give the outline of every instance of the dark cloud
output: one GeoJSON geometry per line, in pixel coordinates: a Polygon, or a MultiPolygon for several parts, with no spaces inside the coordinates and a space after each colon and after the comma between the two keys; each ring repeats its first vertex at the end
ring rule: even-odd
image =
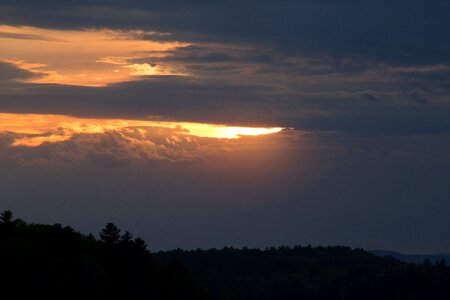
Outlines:
{"type": "Polygon", "coordinates": [[[35,1],[2,1],[0,20],[9,24],[57,28],[102,28],[106,27],[120,29],[135,28],[172,33],[174,38],[202,41],[222,41],[237,43],[261,43],[277,47],[280,51],[290,53],[326,54],[344,56],[355,55],[393,62],[419,62],[424,63],[449,62],[450,40],[448,30],[449,25],[448,12],[450,8],[448,1],[437,0],[430,3],[418,0],[405,2],[400,0],[390,1],[285,1],[266,0],[260,1],[129,1],[39,1],[39,10],[35,1]]]}
{"type": "Polygon", "coordinates": [[[18,39],[35,40],[54,41],[61,41],[63,40],[59,40],[50,38],[44,36],[29,34],[22,34],[16,33],[4,32],[0,31],[0,39],[18,39]]]}
{"type": "MultiPolygon", "coordinates": [[[[63,113],[76,116],[138,118],[142,119],[158,116],[166,120],[220,123],[239,125],[258,125],[292,127],[299,129],[333,131],[362,135],[395,135],[446,134],[450,133],[448,90],[439,85],[427,84],[427,79],[415,79],[410,82],[401,78],[385,68],[377,68],[377,73],[372,70],[343,75],[338,72],[318,75],[306,73],[295,76],[291,74],[287,76],[281,71],[264,72],[255,69],[253,64],[236,60],[237,76],[228,73],[219,67],[216,76],[209,76],[210,62],[192,64],[205,65],[206,70],[197,67],[198,78],[165,76],[145,78],[139,81],[115,84],[102,88],[78,87],[73,86],[15,83],[20,88],[0,90],[0,110],[7,112],[63,113]],[[288,77],[292,81],[283,81],[288,77]]],[[[31,75],[9,66],[11,78],[31,75]]],[[[304,66],[313,68],[314,63],[302,63],[304,66]]],[[[10,83],[14,79],[3,79],[10,83]]]]}
{"type": "Polygon", "coordinates": [[[18,81],[23,80],[34,78],[40,75],[19,68],[10,63],[0,61],[0,88],[4,89],[12,87],[21,85],[23,87],[18,81]]]}

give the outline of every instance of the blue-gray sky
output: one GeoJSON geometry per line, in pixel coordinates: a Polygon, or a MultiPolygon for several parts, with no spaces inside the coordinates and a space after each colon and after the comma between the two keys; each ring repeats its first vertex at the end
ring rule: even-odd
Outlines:
{"type": "Polygon", "coordinates": [[[86,232],[97,232],[105,222],[111,221],[144,237],[153,249],[235,246],[266,246],[286,244],[335,244],[410,252],[449,252],[450,168],[450,7],[449,1],[355,1],[351,0],[249,1],[0,1],[0,209],[10,209],[20,216],[31,221],[69,224],[86,232]],[[280,133],[236,139],[221,139],[186,133],[186,127],[154,127],[150,124],[132,123],[136,120],[287,128],[280,133]],[[112,120],[127,120],[124,126],[112,120]]]}

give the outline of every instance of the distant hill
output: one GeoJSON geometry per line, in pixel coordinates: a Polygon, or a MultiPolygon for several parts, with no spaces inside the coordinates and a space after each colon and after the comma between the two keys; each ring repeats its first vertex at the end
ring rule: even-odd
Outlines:
{"type": "Polygon", "coordinates": [[[446,253],[442,254],[418,255],[412,255],[404,254],[392,251],[378,250],[371,250],[369,252],[377,256],[384,257],[390,256],[407,263],[424,264],[428,260],[430,263],[435,264],[441,262],[443,259],[447,265],[450,265],[450,254],[446,253]]]}

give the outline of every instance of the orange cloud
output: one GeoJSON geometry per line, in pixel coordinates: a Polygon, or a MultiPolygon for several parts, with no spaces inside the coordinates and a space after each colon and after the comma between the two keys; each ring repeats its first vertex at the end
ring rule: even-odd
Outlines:
{"type": "MultiPolygon", "coordinates": [[[[155,64],[153,60],[167,56],[169,51],[191,45],[188,43],[155,41],[138,38],[144,33],[135,31],[91,30],[66,30],[44,29],[32,27],[19,27],[4,25],[0,25],[0,60],[15,64],[18,67],[40,75],[26,81],[34,83],[52,83],[69,85],[92,86],[103,86],[117,82],[136,80],[136,76],[167,75],[186,75],[175,66],[155,64]],[[133,59],[150,60],[139,64],[134,63],[133,59]],[[118,73],[117,64],[121,67],[118,73]]],[[[158,35],[155,33],[151,33],[146,36],[158,35]]]]}
{"type": "Polygon", "coordinates": [[[211,138],[234,139],[244,136],[254,136],[275,133],[281,131],[282,127],[271,127],[267,128],[257,127],[242,127],[211,124],[184,122],[168,122],[145,120],[109,119],[100,119],[78,118],[62,115],[28,114],[20,114],[0,113],[0,133],[6,133],[14,135],[11,146],[36,147],[46,143],[55,143],[70,140],[74,135],[81,134],[100,134],[112,131],[118,131],[137,130],[137,132],[145,132],[145,128],[158,128],[169,129],[178,134],[199,137],[211,138]]]}
{"type": "MultiPolygon", "coordinates": [[[[21,114],[0,113],[0,158],[11,159],[25,165],[66,166],[87,165],[96,165],[102,167],[112,167],[127,164],[138,164],[155,161],[178,162],[191,162],[216,157],[242,149],[246,149],[250,140],[239,140],[243,136],[255,136],[279,132],[282,128],[265,128],[241,127],[199,123],[117,119],[98,119],[78,118],[61,115],[21,114]]],[[[253,143],[260,143],[261,139],[252,139],[253,143]]],[[[267,152],[266,146],[257,151],[267,152]]]]}

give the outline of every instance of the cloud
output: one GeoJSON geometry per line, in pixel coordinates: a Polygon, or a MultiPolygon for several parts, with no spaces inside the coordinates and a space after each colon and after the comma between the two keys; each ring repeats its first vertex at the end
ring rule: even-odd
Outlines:
{"type": "Polygon", "coordinates": [[[87,1],[65,2],[51,1],[39,2],[39,15],[35,11],[36,3],[28,1],[2,1],[3,5],[0,16],[3,22],[10,24],[72,29],[89,28],[141,29],[155,32],[171,32],[171,38],[207,42],[216,41],[242,43],[261,43],[278,47],[280,51],[334,55],[356,55],[389,61],[424,62],[448,61],[449,39],[443,38],[448,35],[449,22],[447,12],[450,4],[444,0],[435,0],[432,5],[419,0],[405,2],[400,0],[388,1],[313,1],[309,0],[293,1],[288,0],[236,1],[214,0],[216,1],[170,1],[170,4],[163,1],[129,1],[125,4],[118,1],[87,1]]]}
{"type": "Polygon", "coordinates": [[[68,2],[44,1],[38,14],[29,15],[34,3],[29,1],[3,2],[2,18],[6,24],[36,26],[63,33],[63,29],[85,34],[108,31],[127,43],[153,41],[157,43],[180,41],[185,46],[168,48],[164,53],[147,49],[136,53],[102,53],[90,61],[109,70],[110,76],[123,78],[124,73],[137,82],[112,82],[106,87],[98,88],[62,86],[48,83],[36,85],[23,83],[20,88],[0,90],[0,110],[16,112],[60,113],[81,116],[145,117],[158,115],[165,120],[275,126],[363,135],[447,134],[449,130],[446,115],[449,111],[450,43],[446,37],[449,20],[444,13],[449,4],[445,1],[435,1],[432,6],[413,0],[407,6],[401,1],[279,1],[265,0],[260,2],[208,1],[176,1],[170,5],[161,1],[133,1],[125,5],[118,1],[107,2],[87,1],[68,2]]]}
{"type": "MultiPolygon", "coordinates": [[[[138,166],[160,164],[193,164],[234,151],[239,152],[243,146],[248,147],[248,144],[257,144],[262,141],[255,137],[243,137],[242,140],[219,139],[197,136],[184,133],[177,128],[149,127],[129,127],[98,133],[77,133],[68,138],[65,134],[57,135],[37,135],[38,140],[33,140],[35,144],[26,144],[22,143],[24,135],[0,132],[0,147],[1,151],[0,158],[4,160],[15,161],[25,166],[60,167],[83,167],[94,166],[102,168],[110,168],[124,166],[138,166]]],[[[26,134],[26,138],[34,137],[26,134]]]]}
{"type": "MultiPolygon", "coordinates": [[[[148,39],[136,38],[139,34],[135,31],[96,29],[98,30],[72,30],[67,32],[62,30],[0,25],[0,32],[7,33],[0,36],[0,59],[11,63],[22,69],[42,75],[38,77],[27,78],[30,83],[51,83],[68,85],[91,86],[104,86],[116,82],[136,80],[136,76],[151,76],[156,75],[160,76],[177,74],[172,66],[157,64],[153,66],[147,63],[137,64],[130,61],[139,57],[148,61],[164,57],[168,51],[180,47],[188,46],[190,44],[177,42],[161,42],[148,39]],[[130,69],[123,68],[119,73],[110,65],[121,65],[130,69]],[[44,36],[47,38],[31,38],[44,36]]],[[[152,32],[147,34],[143,30],[138,33],[153,36],[152,32]]]]}
{"type": "Polygon", "coordinates": [[[54,41],[62,42],[64,40],[57,40],[53,39],[43,36],[31,34],[27,34],[8,32],[0,31],[0,39],[20,39],[35,40],[54,41]]]}
{"type": "MultiPolygon", "coordinates": [[[[148,163],[162,161],[175,163],[180,162],[190,162],[202,158],[201,153],[207,148],[207,144],[202,146],[201,138],[180,134],[176,129],[160,128],[126,128],[128,129],[112,130],[102,133],[96,133],[76,134],[69,139],[62,135],[59,141],[54,140],[31,147],[23,147],[18,143],[16,147],[4,146],[2,150],[3,158],[12,159],[24,165],[57,166],[64,166],[68,167],[82,165],[95,165],[99,167],[115,167],[124,165],[148,163]]],[[[2,133],[3,144],[8,142],[13,144],[17,137],[13,135],[2,133]]],[[[209,139],[202,139],[204,144],[209,139]]]]}
{"type": "Polygon", "coordinates": [[[172,76],[176,75],[181,76],[186,75],[182,73],[177,73],[177,72],[166,67],[164,67],[160,65],[151,65],[147,63],[142,63],[144,64],[134,64],[123,66],[125,67],[134,70],[130,75],[135,76],[152,76],[156,75],[163,76],[171,75],[172,76]]]}
{"type": "MultiPolygon", "coordinates": [[[[236,62],[239,66],[235,72],[208,76],[211,71],[197,69],[198,77],[153,77],[136,82],[115,84],[105,88],[73,87],[65,86],[21,84],[20,88],[0,90],[0,110],[4,111],[26,113],[50,113],[65,114],[83,117],[146,118],[150,115],[159,117],[163,120],[185,121],[237,125],[293,127],[297,129],[335,131],[352,134],[383,135],[448,134],[450,128],[447,117],[450,110],[447,87],[435,79],[419,78],[405,79],[403,74],[398,75],[382,66],[369,71],[365,70],[345,75],[335,72],[317,75],[312,64],[313,71],[294,76],[289,74],[290,80],[286,80],[282,71],[256,71],[253,65],[242,62],[236,62]]],[[[302,62],[304,69],[308,69],[309,63],[302,62]]],[[[205,69],[213,67],[206,63],[205,69]]]]}
{"type": "Polygon", "coordinates": [[[0,113],[0,150],[7,156],[3,158],[16,160],[25,165],[66,165],[70,166],[89,163],[105,166],[114,166],[158,161],[173,162],[192,162],[206,157],[217,150],[231,149],[232,141],[249,136],[257,136],[280,132],[283,128],[261,128],[239,127],[194,123],[168,122],[145,120],[107,119],[87,119],[75,118],[61,115],[15,114],[0,113]]]}
{"type": "Polygon", "coordinates": [[[0,88],[6,88],[20,85],[19,81],[27,80],[27,79],[39,77],[37,74],[20,68],[15,65],[5,61],[0,61],[0,88]]]}

